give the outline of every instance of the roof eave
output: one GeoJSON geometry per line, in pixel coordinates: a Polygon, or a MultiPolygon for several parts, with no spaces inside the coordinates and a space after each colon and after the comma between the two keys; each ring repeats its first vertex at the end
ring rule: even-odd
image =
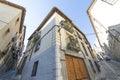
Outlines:
{"type": "Polygon", "coordinates": [[[65,14],[61,12],[58,8],[54,7],[48,14],[39,26],[32,34],[28,39],[29,40],[30,40],[35,32],[40,30],[49,19],[55,12],[62,16],[62,17],[66,19],[79,31],[84,35],[84,33],[75,26],[73,22],[72,24],[72,20],[69,19],[65,14]]]}

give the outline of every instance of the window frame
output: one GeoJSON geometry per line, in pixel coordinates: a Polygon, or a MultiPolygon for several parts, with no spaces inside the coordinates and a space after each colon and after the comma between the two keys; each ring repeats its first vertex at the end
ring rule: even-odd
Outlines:
{"type": "Polygon", "coordinates": [[[89,56],[85,46],[84,43],[81,42],[84,52],[85,52],[86,56],[89,56]]]}
{"type": "Polygon", "coordinates": [[[93,64],[91,60],[90,59],[88,60],[89,62],[93,72],[96,73],[96,71],[93,64]]]}
{"type": "Polygon", "coordinates": [[[5,31],[5,35],[6,35],[10,32],[10,28],[9,28],[5,31]]]}
{"type": "Polygon", "coordinates": [[[34,52],[36,52],[40,49],[41,41],[41,39],[35,46],[34,52]]]}
{"type": "Polygon", "coordinates": [[[39,61],[35,61],[33,67],[31,76],[33,77],[36,76],[38,65],[39,61]]]}

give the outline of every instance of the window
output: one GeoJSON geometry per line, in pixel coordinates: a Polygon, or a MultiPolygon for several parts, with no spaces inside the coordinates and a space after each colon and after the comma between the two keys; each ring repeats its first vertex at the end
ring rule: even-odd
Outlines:
{"type": "Polygon", "coordinates": [[[12,39],[13,42],[17,41],[17,32],[12,39]]]}
{"type": "Polygon", "coordinates": [[[111,5],[113,5],[119,0],[101,0],[111,5]]]}
{"type": "Polygon", "coordinates": [[[81,36],[80,36],[79,32],[77,32],[78,38],[82,40],[81,36]]]}
{"type": "Polygon", "coordinates": [[[38,61],[37,60],[34,64],[32,72],[32,75],[30,76],[36,76],[37,69],[38,65],[38,61]]]}
{"type": "Polygon", "coordinates": [[[100,66],[95,60],[94,62],[96,66],[98,71],[101,72],[100,67],[100,66]]]}
{"type": "Polygon", "coordinates": [[[89,48],[91,47],[87,47],[89,51],[92,56],[92,58],[94,58],[93,51],[89,48]]]}
{"type": "Polygon", "coordinates": [[[19,21],[19,19],[18,17],[15,23],[16,26],[19,21]]]}
{"type": "Polygon", "coordinates": [[[94,73],[96,73],[96,72],[92,63],[90,59],[89,62],[94,73]]]}
{"type": "Polygon", "coordinates": [[[19,41],[19,48],[22,44],[21,41],[20,43],[19,41]]]}
{"type": "Polygon", "coordinates": [[[10,31],[9,27],[5,32],[5,35],[7,35],[10,31]]]}
{"type": "Polygon", "coordinates": [[[40,48],[41,41],[40,41],[36,44],[34,52],[38,51],[40,48]]]}
{"type": "Polygon", "coordinates": [[[21,41],[22,37],[22,35],[20,38],[21,41]]]}
{"type": "Polygon", "coordinates": [[[84,38],[85,43],[88,44],[88,42],[86,38],[84,38]]]}
{"type": "Polygon", "coordinates": [[[88,56],[88,54],[83,43],[81,43],[83,48],[86,55],[88,56]]]}

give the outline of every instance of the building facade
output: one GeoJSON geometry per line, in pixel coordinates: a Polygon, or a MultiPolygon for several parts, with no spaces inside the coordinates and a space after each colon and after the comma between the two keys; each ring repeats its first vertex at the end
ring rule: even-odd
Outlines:
{"type": "Polygon", "coordinates": [[[22,51],[24,47],[24,40],[26,27],[23,26],[24,18],[25,14],[25,10],[24,8],[20,6],[9,2],[4,0],[0,0],[0,73],[4,73],[16,68],[17,61],[19,61],[20,56],[22,53],[22,51]]]}
{"type": "Polygon", "coordinates": [[[98,71],[93,59],[93,56],[91,55],[92,51],[91,47],[87,39],[83,33],[73,24],[71,20],[58,9],[55,6],[39,26],[29,38],[28,40],[29,40],[26,48],[24,57],[22,61],[21,67],[19,70],[19,74],[21,74],[21,80],[40,80],[38,79],[45,80],[75,80],[79,79],[90,80],[95,80],[97,75],[98,71]]]}
{"type": "Polygon", "coordinates": [[[94,42],[95,50],[98,56],[97,56],[99,60],[103,60],[104,58],[103,52],[99,43],[97,38],[96,37],[94,42]]]}
{"type": "MultiPolygon", "coordinates": [[[[99,47],[97,48],[102,48],[97,50],[102,50],[98,52],[100,53],[104,53],[102,54],[108,55],[115,60],[115,56],[114,59],[112,54],[119,55],[119,53],[112,53],[112,48],[110,48],[109,43],[109,42],[108,38],[109,34],[115,39],[117,40],[118,39],[114,36],[115,35],[110,32],[112,31],[109,31],[109,27],[111,26],[118,25],[120,22],[120,14],[119,16],[120,12],[119,9],[120,5],[120,1],[118,0],[93,0],[93,1],[88,9],[88,11],[87,11],[91,22],[94,30],[96,34],[96,37],[98,42],[100,46],[101,47],[97,46],[99,47]]],[[[118,47],[117,45],[116,48],[118,47]]],[[[97,45],[99,45],[97,44],[95,44],[97,45]]],[[[118,49],[117,51],[119,51],[118,49]]]]}
{"type": "Polygon", "coordinates": [[[120,49],[120,24],[112,26],[111,25],[108,29],[109,32],[110,30],[110,32],[108,36],[108,38],[109,48],[111,52],[111,56],[114,60],[119,61],[120,61],[120,55],[119,51],[120,53],[119,47],[120,49]],[[110,35],[110,33],[111,33],[111,34],[110,35]]]}

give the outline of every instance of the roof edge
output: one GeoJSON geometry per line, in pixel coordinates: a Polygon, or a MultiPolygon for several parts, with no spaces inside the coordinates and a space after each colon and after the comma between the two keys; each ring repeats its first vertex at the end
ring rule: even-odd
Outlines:
{"type": "Polygon", "coordinates": [[[41,29],[44,25],[55,12],[56,12],[61,15],[66,19],[68,19],[68,21],[72,22],[69,18],[60,11],[57,7],[53,7],[52,9],[43,20],[36,30],[32,33],[32,35],[27,39],[30,40],[35,32],[41,29]]]}
{"type": "Polygon", "coordinates": [[[92,8],[96,2],[98,0],[92,0],[91,4],[90,5],[87,10],[87,11],[88,16],[92,8]]]}
{"type": "Polygon", "coordinates": [[[40,30],[49,19],[52,15],[56,12],[60,15],[66,19],[79,31],[84,35],[84,33],[78,28],[74,25],[75,24],[71,22],[73,21],[71,20],[61,11],[56,7],[53,7],[52,9],[45,18],[42,22],[38,27],[32,34],[28,39],[29,40],[30,40],[35,32],[40,30]]]}

